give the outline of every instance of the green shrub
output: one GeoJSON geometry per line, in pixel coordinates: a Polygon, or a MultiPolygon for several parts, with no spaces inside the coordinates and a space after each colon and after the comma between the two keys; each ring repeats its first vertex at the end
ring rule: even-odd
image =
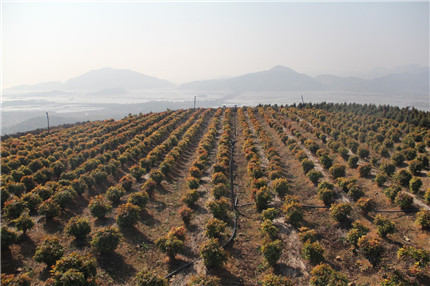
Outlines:
{"type": "Polygon", "coordinates": [[[314,230],[307,227],[302,227],[298,230],[300,231],[298,235],[301,242],[307,242],[307,241],[311,242],[315,242],[317,238],[317,232],[314,230]]]}
{"type": "Polygon", "coordinates": [[[22,213],[19,218],[14,220],[14,223],[16,227],[18,230],[22,230],[24,234],[25,234],[27,230],[33,228],[34,224],[34,222],[29,214],[29,211],[27,210],[22,213]]]}
{"type": "Polygon", "coordinates": [[[297,202],[293,201],[287,202],[286,200],[283,207],[283,211],[285,215],[285,221],[290,223],[293,225],[297,225],[303,218],[303,210],[301,204],[297,202]]]}
{"type": "Polygon", "coordinates": [[[134,177],[136,180],[140,180],[142,176],[145,172],[145,169],[144,169],[137,165],[130,167],[130,175],[134,177]]]}
{"type": "Polygon", "coordinates": [[[277,238],[279,230],[278,229],[276,226],[274,226],[271,220],[265,220],[261,225],[261,229],[263,233],[268,235],[269,238],[273,240],[277,238]]]}
{"type": "Polygon", "coordinates": [[[304,159],[301,161],[301,165],[304,172],[306,174],[315,167],[314,163],[310,160],[308,159],[304,159]]]}
{"type": "Polygon", "coordinates": [[[366,215],[371,211],[373,210],[374,206],[373,207],[373,202],[371,199],[367,198],[361,198],[357,200],[356,205],[361,209],[362,213],[366,215]]]}
{"type": "Polygon", "coordinates": [[[117,224],[121,227],[130,227],[134,225],[138,222],[139,218],[139,214],[141,209],[137,206],[133,204],[129,203],[125,203],[127,204],[123,204],[118,207],[118,213],[116,219],[117,224]]]}
{"type": "Polygon", "coordinates": [[[349,157],[348,161],[348,165],[352,168],[354,169],[358,167],[358,165],[359,157],[355,155],[353,155],[349,157]]]}
{"type": "Polygon", "coordinates": [[[377,226],[378,234],[382,237],[386,237],[387,234],[394,233],[395,229],[395,224],[390,220],[388,218],[381,215],[377,215],[374,220],[374,224],[377,226]]]}
{"type": "Polygon", "coordinates": [[[88,207],[90,210],[91,215],[97,218],[101,218],[105,217],[105,215],[111,212],[112,207],[110,203],[104,199],[102,195],[97,195],[99,196],[92,197],[89,203],[88,207]]]}
{"type": "Polygon", "coordinates": [[[368,177],[371,173],[371,164],[365,164],[358,167],[358,172],[359,170],[360,177],[368,177]]]}
{"type": "Polygon", "coordinates": [[[363,159],[364,159],[368,158],[370,154],[369,150],[363,147],[359,147],[358,152],[358,156],[363,159]]]}
{"type": "Polygon", "coordinates": [[[156,244],[159,249],[163,252],[167,254],[170,260],[174,260],[177,253],[178,254],[184,248],[184,244],[183,241],[176,236],[171,234],[167,234],[166,236],[162,237],[156,241],[156,244]]]}
{"type": "Polygon", "coordinates": [[[84,239],[91,231],[91,226],[89,221],[88,218],[82,217],[72,217],[66,226],[65,230],[67,234],[73,236],[77,239],[84,239]]]}
{"type": "Polygon", "coordinates": [[[51,198],[41,203],[38,209],[38,212],[42,215],[44,215],[47,219],[51,219],[55,217],[60,215],[61,211],[61,209],[59,205],[51,198]]]}
{"type": "Polygon", "coordinates": [[[318,190],[318,198],[323,201],[325,205],[330,205],[333,201],[335,194],[335,192],[331,189],[327,188],[323,188],[318,190]]]}
{"type": "Polygon", "coordinates": [[[134,180],[132,176],[128,174],[126,174],[120,179],[119,183],[121,186],[121,188],[127,192],[131,191],[134,180]]]}
{"type": "Polygon", "coordinates": [[[289,185],[287,180],[285,179],[279,178],[281,179],[276,179],[272,181],[272,188],[275,193],[277,193],[280,198],[282,198],[288,193],[289,189],[289,185]]]}
{"type": "Polygon", "coordinates": [[[430,205],[430,188],[428,189],[427,190],[424,195],[424,199],[426,203],[430,205]]]}
{"type": "Polygon", "coordinates": [[[220,199],[220,198],[228,195],[229,191],[226,185],[221,183],[216,185],[215,185],[213,189],[212,190],[212,195],[213,195],[215,199],[220,199]]]}
{"type": "Polygon", "coordinates": [[[384,249],[378,237],[368,234],[366,235],[361,237],[358,241],[358,248],[362,251],[364,255],[369,261],[371,263],[374,265],[379,261],[384,251],[384,249]]]}
{"type": "Polygon", "coordinates": [[[321,165],[322,163],[323,168],[328,169],[332,166],[333,162],[331,158],[327,155],[323,155],[319,158],[321,165]]]}
{"type": "Polygon", "coordinates": [[[390,187],[384,190],[384,193],[393,203],[397,195],[401,190],[401,188],[397,186],[393,185],[395,186],[390,186],[390,187]]]}
{"type": "Polygon", "coordinates": [[[71,186],[75,192],[79,195],[82,195],[87,189],[88,188],[84,180],[82,179],[76,179],[71,182],[71,186]]]}
{"type": "Polygon", "coordinates": [[[187,185],[189,189],[198,189],[200,182],[200,180],[198,178],[194,177],[188,177],[187,180],[187,185]]]}
{"type": "Polygon", "coordinates": [[[350,214],[352,209],[351,205],[348,203],[336,203],[338,204],[333,204],[330,209],[330,216],[336,220],[340,222],[341,222],[347,219],[347,218],[350,214]]]}
{"type": "Polygon", "coordinates": [[[190,281],[185,285],[190,286],[221,286],[221,279],[215,276],[203,275],[192,275],[190,281]]]}
{"type": "Polygon", "coordinates": [[[45,263],[48,267],[54,265],[58,259],[60,259],[63,255],[64,251],[64,247],[60,244],[60,241],[58,237],[54,236],[47,238],[43,240],[42,244],[37,247],[35,252],[34,259],[37,262],[45,263]]]}
{"type": "Polygon", "coordinates": [[[225,219],[227,216],[229,203],[227,199],[225,198],[221,198],[221,199],[209,201],[207,205],[209,209],[215,218],[221,219],[225,219]]]}
{"type": "Polygon", "coordinates": [[[259,211],[261,211],[268,208],[270,201],[272,198],[272,193],[265,187],[262,188],[257,190],[257,191],[255,194],[255,200],[256,206],[259,211]]]}
{"type": "Polygon", "coordinates": [[[283,248],[283,244],[281,240],[269,241],[271,240],[264,240],[261,246],[261,251],[265,259],[270,266],[274,267],[279,259],[282,253],[283,248]]]}
{"type": "Polygon", "coordinates": [[[74,199],[77,195],[75,191],[73,189],[69,188],[65,188],[58,191],[58,192],[54,194],[53,198],[56,203],[62,208],[64,208],[68,205],[72,203],[74,199]]]}
{"type": "Polygon", "coordinates": [[[149,179],[142,185],[141,190],[146,192],[149,196],[152,196],[155,188],[157,184],[156,183],[154,180],[150,179],[149,179]]]}
{"type": "Polygon", "coordinates": [[[402,186],[405,187],[409,187],[409,182],[412,178],[412,176],[407,170],[403,169],[396,174],[395,178],[398,183],[402,186]]]}
{"type": "Polygon", "coordinates": [[[410,180],[409,185],[409,187],[410,191],[414,193],[418,193],[420,188],[421,188],[423,184],[421,179],[419,178],[414,177],[410,180]]]}
{"type": "Polygon", "coordinates": [[[227,225],[225,222],[215,218],[211,218],[206,225],[205,229],[206,229],[205,233],[207,237],[212,238],[220,238],[224,236],[226,234],[224,233],[227,225]]]}
{"type": "Polygon", "coordinates": [[[114,227],[104,227],[96,232],[92,237],[91,244],[98,251],[104,253],[106,253],[114,251],[117,247],[119,243],[122,236],[118,229],[114,227]]]}
{"type": "Polygon", "coordinates": [[[152,170],[150,173],[150,178],[158,185],[160,185],[164,178],[164,176],[162,172],[158,170],[152,170]]]}
{"type": "Polygon", "coordinates": [[[423,168],[422,162],[416,159],[409,162],[409,168],[410,172],[414,175],[419,175],[419,174],[423,168]]]}
{"type": "Polygon", "coordinates": [[[263,177],[262,178],[254,179],[253,184],[254,188],[259,189],[263,188],[268,186],[268,182],[269,183],[267,178],[263,177]]]}
{"type": "Polygon", "coordinates": [[[279,210],[275,208],[268,208],[262,211],[262,219],[264,220],[268,220],[272,221],[277,217],[279,216],[279,210]]]}
{"type": "Polygon", "coordinates": [[[4,225],[1,228],[1,245],[2,249],[7,248],[11,245],[17,243],[18,239],[18,233],[15,231],[4,225]]]}
{"type": "Polygon", "coordinates": [[[182,196],[181,201],[189,207],[193,207],[198,200],[199,199],[199,195],[198,191],[194,189],[195,190],[189,190],[182,196]]]}
{"type": "Polygon", "coordinates": [[[322,181],[324,182],[319,183],[317,188],[318,190],[326,188],[332,190],[334,189],[334,185],[326,181],[322,181]]]}
{"type": "Polygon", "coordinates": [[[191,215],[193,211],[193,210],[186,206],[182,206],[180,210],[179,211],[181,217],[185,225],[187,225],[189,224],[191,219],[191,215]]]}
{"type": "Polygon", "coordinates": [[[315,186],[317,185],[320,178],[323,178],[323,174],[321,172],[314,170],[312,170],[307,173],[308,180],[309,179],[315,186]]]}
{"type": "Polygon", "coordinates": [[[334,164],[329,170],[329,172],[334,179],[336,179],[340,177],[345,177],[345,166],[340,164],[334,164]]]}
{"type": "Polygon", "coordinates": [[[215,186],[216,185],[221,183],[226,185],[229,184],[229,181],[225,174],[221,172],[217,172],[213,174],[212,178],[212,182],[215,186]]]}
{"type": "Polygon", "coordinates": [[[135,280],[135,282],[137,286],[168,286],[169,284],[167,280],[163,278],[158,276],[150,270],[146,268],[144,268],[136,275],[135,280]]]}
{"type": "Polygon", "coordinates": [[[352,244],[352,245],[357,246],[358,241],[360,238],[368,233],[369,233],[369,229],[366,227],[361,223],[357,221],[353,223],[352,226],[351,230],[348,232],[347,237],[347,241],[352,244]]]}
{"type": "Polygon", "coordinates": [[[207,268],[216,268],[220,266],[227,261],[227,257],[224,250],[223,249],[219,244],[218,239],[214,238],[211,238],[203,243],[200,248],[200,253],[204,263],[207,268]]]}
{"type": "Polygon", "coordinates": [[[125,191],[122,186],[117,185],[119,186],[110,186],[106,192],[106,198],[113,204],[119,204],[121,199],[121,197],[125,195],[125,191]]]}
{"type": "Polygon", "coordinates": [[[395,204],[401,208],[403,210],[409,209],[412,208],[413,204],[413,197],[402,191],[398,193],[395,199],[395,204]]]}
{"type": "Polygon", "coordinates": [[[416,218],[416,224],[417,224],[423,229],[430,229],[430,211],[428,210],[422,209],[417,213],[416,218]]]}
{"type": "Polygon", "coordinates": [[[348,281],[345,275],[333,269],[327,264],[321,264],[316,266],[315,266],[311,272],[310,285],[315,286],[346,286],[348,285],[348,281]]]}
{"type": "Polygon", "coordinates": [[[15,197],[7,201],[6,201],[2,210],[3,212],[4,217],[10,219],[15,219],[19,217],[25,210],[26,209],[26,205],[24,201],[23,200],[16,197],[15,197]]]}
{"type": "Polygon", "coordinates": [[[387,183],[388,177],[384,174],[381,173],[377,175],[374,180],[379,187],[383,186],[386,181],[387,183]]]}
{"type": "Polygon", "coordinates": [[[394,173],[396,169],[396,166],[394,164],[387,162],[385,162],[380,165],[380,170],[386,174],[387,176],[391,177],[394,173]]]}
{"type": "Polygon", "coordinates": [[[393,154],[391,158],[396,165],[396,166],[400,167],[404,162],[405,161],[405,157],[401,152],[397,152],[393,154]]]}
{"type": "Polygon", "coordinates": [[[421,249],[416,248],[412,246],[407,246],[399,249],[397,253],[398,258],[406,261],[410,259],[413,260],[414,265],[411,269],[411,273],[414,269],[419,271],[423,270],[427,267],[430,262],[430,254],[428,251],[421,249]]]}
{"type": "Polygon", "coordinates": [[[47,281],[54,285],[80,285],[85,286],[96,285],[97,264],[96,260],[93,255],[89,254],[82,255],[76,252],[72,252],[67,256],[63,257],[56,262],[51,271],[53,277],[47,281]]]}
{"type": "Polygon", "coordinates": [[[316,242],[305,241],[302,248],[302,254],[304,258],[308,260],[311,264],[315,265],[323,261],[324,261],[324,250],[320,243],[316,241],[316,242]]]}
{"type": "Polygon", "coordinates": [[[358,186],[358,185],[355,185],[351,186],[348,192],[348,195],[355,201],[356,201],[362,197],[364,196],[364,192],[361,187],[358,186]]]}
{"type": "Polygon", "coordinates": [[[136,206],[142,211],[144,210],[149,198],[148,194],[144,191],[139,191],[141,192],[136,192],[131,194],[128,199],[127,202],[132,204],[136,206]]]}

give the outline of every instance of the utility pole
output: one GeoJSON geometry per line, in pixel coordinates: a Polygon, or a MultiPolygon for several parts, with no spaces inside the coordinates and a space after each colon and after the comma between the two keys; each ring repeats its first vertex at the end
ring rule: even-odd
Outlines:
{"type": "Polygon", "coordinates": [[[50,129],[49,124],[49,117],[48,112],[46,112],[47,120],[47,124],[48,134],[50,132],[49,127],[50,129]]]}
{"type": "Polygon", "coordinates": [[[304,105],[304,99],[302,94],[301,97],[303,105],[304,105]]]}

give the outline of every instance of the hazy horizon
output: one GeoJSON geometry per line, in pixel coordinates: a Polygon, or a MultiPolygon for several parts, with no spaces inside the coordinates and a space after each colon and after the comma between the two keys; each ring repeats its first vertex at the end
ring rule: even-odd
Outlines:
{"type": "Polygon", "coordinates": [[[2,55],[2,89],[18,85],[54,81],[62,82],[91,70],[107,67],[132,70],[179,84],[195,80],[233,77],[242,74],[270,69],[276,65],[283,65],[306,75],[330,74],[345,76],[365,73],[379,67],[384,68],[413,64],[429,66],[429,2],[362,3],[344,2],[267,3],[259,2],[212,3],[178,2],[170,3],[130,2],[126,3],[98,2],[87,3],[79,2],[2,2],[2,55]]]}

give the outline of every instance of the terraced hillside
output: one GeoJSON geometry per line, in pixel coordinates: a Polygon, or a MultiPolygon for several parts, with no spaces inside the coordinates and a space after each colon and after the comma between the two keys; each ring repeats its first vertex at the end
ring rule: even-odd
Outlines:
{"type": "Polygon", "coordinates": [[[118,121],[110,120],[91,122],[3,138],[1,147],[2,261],[2,285],[324,285],[430,285],[430,188],[429,165],[430,135],[428,126],[429,113],[402,110],[399,118],[373,112],[372,107],[358,106],[357,112],[346,110],[343,105],[323,106],[300,105],[296,106],[263,106],[238,108],[192,109],[133,115],[118,121]],[[370,110],[375,115],[367,115],[362,111],[370,110]]]}

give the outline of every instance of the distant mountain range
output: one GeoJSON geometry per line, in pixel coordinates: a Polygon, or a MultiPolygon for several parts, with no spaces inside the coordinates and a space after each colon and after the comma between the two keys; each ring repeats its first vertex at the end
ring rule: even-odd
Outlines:
{"type": "Polygon", "coordinates": [[[415,92],[429,94],[429,68],[415,65],[409,65],[385,71],[393,73],[384,74],[383,69],[375,70],[380,76],[370,79],[355,77],[343,77],[332,75],[322,75],[314,77],[300,73],[283,66],[276,66],[269,70],[247,74],[227,79],[219,79],[190,82],[177,86],[166,80],[160,79],[129,70],[118,70],[110,68],[105,68],[91,71],[69,80],[64,83],[58,82],[47,82],[34,85],[22,85],[13,87],[8,90],[49,90],[72,91],[80,90],[93,91],[93,94],[106,95],[125,94],[129,90],[138,90],[168,88],[178,88],[183,90],[244,92],[249,91],[342,91],[364,92],[403,93],[415,92]]]}

